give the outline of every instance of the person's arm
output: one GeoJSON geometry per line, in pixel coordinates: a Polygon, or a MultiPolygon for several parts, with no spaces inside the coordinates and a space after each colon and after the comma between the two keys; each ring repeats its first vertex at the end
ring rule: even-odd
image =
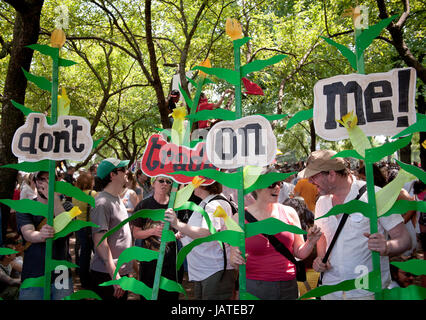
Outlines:
{"type": "Polygon", "coordinates": [[[7,285],[11,286],[15,285],[19,285],[21,282],[19,278],[17,278],[15,279],[9,276],[5,273],[0,270],[0,282],[6,283],[7,285]]]}
{"type": "Polygon", "coordinates": [[[45,242],[47,238],[53,238],[55,232],[53,227],[46,224],[45,223],[39,231],[36,230],[33,224],[27,224],[21,227],[21,232],[24,238],[27,242],[36,243],[40,243],[45,242]]]}
{"type": "Polygon", "coordinates": [[[178,219],[176,214],[172,208],[170,208],[165,211],[165,220],[169,222],[171,226],[183,234],[190,237],[190,238],[195,239],[205,237],[210,235],[211,234],[209,230],[205,228],[193,226],[187,224],[182,222],[178,219]]]}
{"type": "Polygon", "coordinates": [[[133,228],[133,237],[136,239],[146,239],[152,236],[156,236],[161,237],[162,233],[163,225],[157,225],[151,228],[147,229],[143,229],[134,225],[133,228]]]}
{"type": "MultiPolygon", "coordinates": [[[[114,263],[110,248],[108,244],[107,239],[104,239],[95,249],[98,254],[103,261],[105,265],[106,269],[108,273],[111,277],[111,279],[116,280],[120,279],[120,276],[118,272],[115,278],[113,278],[116,267],[115,263],[114,263]]],[[[114,297],[119,298],[124,294],[124,292],[119,285],[114,285],[114,297]]],[[[93,234],[93,242],[98,244],[105,232],[98,232],[93,234]]]]}
{"type": "Polygon", "coordinates": [[[370,250],[379,252],[381,256],[396,256],[402,253],[411,248],[411,239],[403,221],[388,231],[390,240],[386,240],[385,235],[380,233],[371,234],[367,233],[363,235],[370,239],[368,241],[368,249],[370,250]]]}

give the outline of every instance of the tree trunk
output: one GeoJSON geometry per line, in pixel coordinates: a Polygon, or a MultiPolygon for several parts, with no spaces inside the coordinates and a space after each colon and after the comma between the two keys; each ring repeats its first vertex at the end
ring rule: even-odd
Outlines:
{"type": "MultiPolygon", "coordinates": [[[[28,45],[37,43],[40,29],[40,18],[42,6],[44,1],[10,1],[5,1],[15,8],[16,12],[10,60],[9,61],[3,96],[1,124],[0,131],[1,142],[0,149],[0,165],[3,165],[17,162],[17,158],[12,154],[11,147],[13,136],[15,132],[20,126],[24,124],[24,115],[10,103],[11,100],[24,104],[27,81],[21,69],[29,70],[33,54],[33,50],[24,47],[28,45]]],[[[17,171],[12,169],[4,169],[0,168],[1,183],[0,184],[0,199],[11,199],[14,191],[17,171]]],[[[7,206],[1,205],[2,220],[7,220],[10,210],[7,206]]],[[[8,221],[2,221],[3,226],[8,221]]]]}

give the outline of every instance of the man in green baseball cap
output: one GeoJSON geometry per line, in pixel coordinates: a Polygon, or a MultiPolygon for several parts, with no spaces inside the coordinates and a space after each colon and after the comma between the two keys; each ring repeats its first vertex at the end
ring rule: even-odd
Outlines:
{"type": "MultiPolygon", "coordinates": [[[[120,160],[113,158],[109,158],[104,160],[98,165],[96,177],[99,185],[103,190],[96,196],[95,208],[93,208],[90,214],[91,221],[100,227],[92,228],[93,240],[95,244],[99,243],[105,233],[112,229],[128,218],[127,210],[120,197],[123,188],[127,181],[126,170],[129,160],[120,160]]],[[[127,294],[119,285],[109,286],[99,286],[101,283],[112,280],[117,280],[124,276],[129,275],[132,271],[132,263],[123,264],[120,268],[115,278],[113,278],[118,258],[123,251],[132,246],[132,236],[129,224],[125,224],[121,229],[107,237],[96,247],[95,254],[92,261],[90,270],[93,286],[93,290],[104,300],[127,300],[127,294]]]]}

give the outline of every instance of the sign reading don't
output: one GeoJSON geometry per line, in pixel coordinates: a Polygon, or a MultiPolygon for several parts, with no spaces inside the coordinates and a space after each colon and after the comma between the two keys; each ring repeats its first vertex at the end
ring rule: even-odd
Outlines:
{"type": "Polygon", "coordinates": [[[92,149],[93,141],[90,132],[90,124],[88,120],[82,117],[72,116],[60,116],[56,124],[51,126],[47,124],[45,115],[37,113],[30,113],[27,117],[25,124],[15,132],[12,143],[12,151],[14,155],[24,161],[28,161],[33,162],[45,159],[56,160],[68,160],[81,161],[87,158],[92,149]]]}

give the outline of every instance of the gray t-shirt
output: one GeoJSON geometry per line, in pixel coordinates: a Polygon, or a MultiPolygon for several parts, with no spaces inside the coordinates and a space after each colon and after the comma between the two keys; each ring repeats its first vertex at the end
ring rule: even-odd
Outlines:
{"type": "MultiPolygon", "coordinates": [[[[103,191],[98,194],[95,201],[96,206],[91,211],[90,215],[91,221],[100,226],[97,228],[92,228],[92,233],[102,232],[106,232],[114,228],[124,220],[128,218],[128,214],[125,206],[119,197],[114,196],[107,192],[103,191]]],[[[121,228],[109,236],[107,239],[115,265],[121,253],[126,249],[132,246],[132,237],[129,224],[127,223],[121,228]]],[[[107,273],[106,267],[102,259],[96,251],[91,263],[91,269],[95,271],[107,273]]],[[[132,261],[125,264],[119,270],[120,275],[125,275],[132,272],[132,261]]]]}

